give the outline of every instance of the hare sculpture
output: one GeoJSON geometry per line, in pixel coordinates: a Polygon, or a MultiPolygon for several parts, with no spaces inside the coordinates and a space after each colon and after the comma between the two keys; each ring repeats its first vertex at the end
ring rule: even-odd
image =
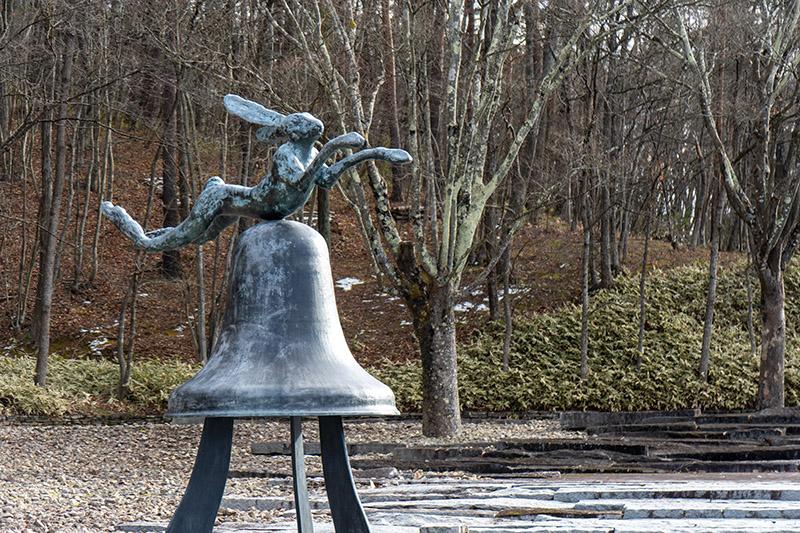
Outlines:
{"type": "Polygon", "coordinates": [[[108,202],[102,204],[102,213],[132,241],[135,248],[151,252],[159,252],[178,248],[191,244],[201,244],[214,239],[228,226],[242,216],[265,220],[278,220],[287,217],[305,204],[315,185],[329,189],[335,184],[341,174],[359,163],[369,160],[383,160],[395,163],[411,162],[411,156],[404,150],[379,147],[362,150],[346,157],[330,166],[325,163],[339,150],[360,148],[365,140],[359,133],[347,133],[330,140],[318,151],[314,145],[325,129],[321,121],[309,113],[297,113],[286,116],[235,95],[225,95],[223,102],[229,112],[261,127],[256,132],[256,138],[263,143],[284,142],[275,152],[270,170],[260,183],[252,187],[228,184],[217,176],[210,178],[196,200],[188,217],[176,227],[163,228],[147,232],[121,207],[108,202]]]}

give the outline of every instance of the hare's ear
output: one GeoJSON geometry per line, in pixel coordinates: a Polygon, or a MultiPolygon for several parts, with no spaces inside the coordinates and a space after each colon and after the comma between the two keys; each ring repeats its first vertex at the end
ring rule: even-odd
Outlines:
{"type": "Polygon", "coordinates": [[[280,126],[265,126],[256,130],[256,139],[261,142],[267,144],[277,143],[288,138],[284,128],[280,126]]]}
{"type": "Polygon", "coordinates": [[[281,114],[266,108],[261,105],[232,94],[227,94],[223,100],[225,106],[229,112],[240,117],[249,122],[266,126],[271,126],[277,128],[281,125],[285,117],[281,114]]]}

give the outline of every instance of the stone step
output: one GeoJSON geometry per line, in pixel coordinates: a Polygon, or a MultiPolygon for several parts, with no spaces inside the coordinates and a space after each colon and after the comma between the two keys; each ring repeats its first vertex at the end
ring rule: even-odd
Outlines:
{"type": "Polygon", "coordinates": [[[531,443],[510,443],[500,446],[470,448],[462,445],[445,447],[413,447],[395,450],[391,458],[352,458],[351,465],[358,470],[384,469],[391,465],[401,470],[415,470],[420,469],[436,472],[461,471],[480,474],[505,475],[559,471],[565,473],[579,472],[598,473],[693,472],[793,472],[799,469],[800,446],[796,444],[781,446],[770,446],[765,443],[756,443],[663,441],[647,440],[637,445],[589,442],[568,443],[566,448],[559,448],[560,443],[547,442],[531,443]],[[527,451],[536,448],[544,451],[527,451]]]}
{"type": "Polygon", "coordinates": [[[669,432],[684,433],[694,432],[698,430],[698,424],[693,420],[682,420],[680,421],[665,423],[646,423],[644,422],[636,424],[610,424],[594,426],[590,426],[584,429],[589,435],[618,434],[623,434],[628,432],[651,433],[667,431],[669,432]]]}
{"type": "MultiPolygon", "coordinates": [[[[596,462],[571,462],[566,459],[560,462],[548,461],[543,461],[539,464],[530,462],[495,460],[454,460],[431,461],[423,463],[415,462],[391,462],[402,470],[412,470],[423,469],[430,472],[443,473],[455,471],[496,476],[521,476],[525,474],[532,474],[538,476],[549,476],[555,471],[563,473],[650,473],[680,471],[690,471],[679,465],[669,462],[654,460],[635,462],[627,464],[620,464],[612,461],[596,462]]],[[[370,469],[386,463],[370,459],[351,459],[352,468],[359,469],[364,468],[370,469]]]]}
{"type": "Polygon", "coordinates": [[[800,442],[800,425],[796,424],[773,425],[765,424],[698,424],[692,421],[677,423],[661,424],[615,425],[590,427],[584,430],[589,434],[603,437],[622,436],[632,439],[682,439],[732,441],[754,441],[782,439],[787,442],[800,442]]]}
{"type": "Polygon", "coordinates": [[[797,425],[800,421],[800,411],[796,408],[788,408],[773,411],[730,413],[709,413],[701,414],[693,419],[699,424],[748,424],[771,425],[797,425]]]}
{"type": "Polygon", "coordinates": [[[694,450],[684,450],[670,455],[674,459],[696,459],[702,461],[713,461],[724,462],[747,461],[755,462],[796,460],[800,458],[800,446],[790,445],[786,446],[720,446],[716,449],[694,450]]]}
{"type": "Polygon", "coordinates": [[[671,419],[678,421],[696,417],[702,414],[698,408],[688,410],[658,411],[601,412],[595,411],[574,411],[562,412],[559,417],[560,422],[563,428],[568,429],[582,430],[588,427],[593,427],[605,425],[618,425],[639,424],[646,420],[661,419],[671,419]]]}
{"type": "Polygon", "coordinates": [[[800,444],[800,434],[787,434],[787,427],[753,428],[730,427],[723,429],[715,430],[702,427],[695,431],[677,431],[656,429],[646,430],[630,430],[625,427],[616,427],[614,428],[590,428],[586,431],[592,435],[602,436],[606,438],[615,437],[623,437],[627,440],[675,441],[688,444],[698,441],[722,445],[733,442],[767,442],[771,444],[780,443],[785,445],[792,444],[800,444]]]}
{"type": "MultiPolygon", "coordinates": [[[[467,533],[607,533],[611,531],[618,533],[798,533],[797,520],[780,520],[766,521],[750,519],[708,519],[686,520],[618,520],[542,518],[534,521],[522,520],[502,524],[494,523],[467,525],[467,533]]],[[[296,533],[297,527],[294,522],[286,521],[273,524],[222,524],[214,527],[214,533],[296,533]]],[[[117,530],[130,533],[165,532],[167,526],[166,522],[139,522],[119,525],[117,530]]],[[[373,520],[371,529],[373,533],[421,533],[423,526],[382,525],[373,520]]],[[[335,533],[332,524],[328,522],[314,522],[314,533],[335,533]]],[[[450,531],[458,531],[446,517],[441,517],[443,527],[451,526],[450,531]]]]}
{"type": "Polygon", "coordinates": [[[715,482],[716,483],[681,483],[626,484],[595,486],[568,486],[560,488],[553,493],[554,501],[575,502],[590,500],[638,500],[679,499],[686,500],[733,501],[800,502],[800,485],[796,483],[787,484],[757,483],[752,484],[715,482]]]}
{"type": "MultiPolygon", "coordinates": [[[[648,455],[649,449],[647,444],[631,444],[609,439],[532,439],[530,440],[511,440],[499,442],[483,443],[461,443],[449,445],[437,445],[398,447],[392,451],[393,459],[400,461],[428,461],[454,458],[479,457],[495,451],[511,453],[515,451],[522,452],[551,452],[563,450],[588,451],[593,450],[601,450],[632,455],[648,455]]],[[[525,453],[520,456],[529,455],[525,453]]]]}
{"type": "Polygon", "coordinates": [[[675,460],[674,464],[676,468],[666,469],[663,471],[678,472],[726,473],[756,473],[779,472],[791,473],[800,471],[800,462],[792,460],[764,461],[685,461],[675,460]]]}
{"type": "MultiPolygon", "coordinates": [[[[721,533],[798,532],[800,523],[800,483],[795,481],[745,482],[719,480],[625,481],[602,480],[586,482],[567,480],[476,480],[452,478],[430,478],[359,491],[374,533],[464,532],[459,527],[467,526],[468,533],[554,532],[593,533],[603,532],[646,533],[710,532],[721,533]]],[[[254,533],[295,533],[297,527],[291,509],[292,499],[284,498],[263,498],[271,504],[258,507],[275,510],[275,522],[268,524],[223,522],[213,530],[217,533],[249,532],[254,533]]],[[[315,514],[315,532],[325,533],[334,531],[327,515],[315,510],[325,508],[324,498],[315,492],[311,499],[315,514]]],[[[165,531],[165,522],[121,524],[117,530],[129,532],[165,531]]],[[[231,509],[236,498],[227,496],[222,506],[231,509]]]]}
{"type": "Polygon", "coordinates": [[[699,499],[671,499],[666,498],[655,500],[614,500],[580,501],[573,507],[577,510],[583,510],[600,512],[607,511],[622,511],[624,520],[637,519],[720,519],[724,518],[737,519],[779,519],[796,520],[800,519],[800,502],[749,500],[710,501],[699,499]]]}
{"type": "MultiPolygon", "coordinates": [[[[484,484],[459,484],[455,486],[444,484],[412,484],[360,490],[359,495],[364,506],[376,509],[391,507],[415,509],[459,509],[498,511],[505,508],[548,507],[570,508],[578,502],[606,502],[608,509],[622,509],[620,502],[640,502],[639,507],[657,505],[664,508],[723,504],[738,508],[745,504],[754,507],[761,504],[770,509],[776,506],[800,512],[800,485],[724,483],[709,483],[611,484],[594,485],[584,484],[562,485],[544,483],[484,484]]],[[[271,509],[290,508],[294,505],[292,497],[248,497],[228,496],[223,499],[223,507],[231,509],[271,509]]],[[[311,496],[312,509],[325,509],[328,503],[323,496],[311,496]]]]}
{"type": "Polygon", "coordinates": [[[699,409],[672,411],[612,412],[562,412],[559,418],[563,428],[579,430],[608,426],[635,426],[640,425],[661,426],[693,422],[699,426],[711,424],[715,425],[740,426],[745,425],[774,426],[791,426],[794,432],[800,431],[800,408],[783,408],[770,410],[758,411],[723,413],[702,413],[699,409]]]}
{"type": "MultiPolygon", "coordinates": [[[[395,449],[405,447],[395,443],[377,442],[366,442],[364,443],[348,443],[347,446],[349,455],[378,454],[389,454],[395,449]]],[[[291,455],[291,447],[289,441],[267,441],[263,442],[256,442],[251,444],[251,453],[255,455],[291,455]]],[[[304,453],[307,455],[320,455],[320,442],[310,441],[304,443],[304,453]]]]}

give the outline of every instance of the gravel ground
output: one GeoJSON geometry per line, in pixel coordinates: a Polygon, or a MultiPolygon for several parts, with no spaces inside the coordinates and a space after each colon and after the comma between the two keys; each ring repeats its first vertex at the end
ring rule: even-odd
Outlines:
{"type": "MultiPolygon", "coordinates": [[[[200,425],[131,424],[107,426],[51,425],[47,426],[0,425],[0,532],[84,532],[113,531],[119,523],[135,521],[168,521],[182,496],[189,478],[201,432],[200,425]]],[[[253,456],[249,448],[254,441],[289,441],[288,423],[277,421],[236,423],[230,469],[263,472],[289,472],[289,457],[253,456]]],[[[511,422],[487,420],[465,423],[462,439],[473,442],[520,438],[579,438],[580,434],[562,431],[556,420],[536,420],[511,422]]],[[[422,437],[420,423],[413,421],[375,421],[353,422],[345,421],[348,442],[388,442],[412,444],[433,444],[439,441],[422,437]]],[[[259,478],[231,478],[227,482],[226,495],[257,496],[275,496],[290,493],[290,483],[273,484],[259,478]]],[[[271,511],[233,511],[221,510],[220,521],[265,522],[271,519],[271,511]]],[[[318,457],[307,457],[307,469],[310,477],[321,474],[318,457]]],[[[316,437],[316,424],[304,421],[304,437],[310,441],[316,437]]],[[[401,474],[418,477],[422,472],[401,474]]]]}

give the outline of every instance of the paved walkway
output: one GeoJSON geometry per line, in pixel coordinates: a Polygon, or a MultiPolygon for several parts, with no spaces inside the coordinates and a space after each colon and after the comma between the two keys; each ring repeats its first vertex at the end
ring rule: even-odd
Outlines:
{"type": "MultiPolygon", "coordinates": [[[[644,477],[640,478],[571,476],[549,479],[460,479],[447,477],[400,481],[386,486],[358,490],[374,533],[421,533],[428,526],[439,525],[429,533],[465,533],[490,533],[549,532],[596,533],[613,531],[617,533],[738,532],[776,532],[797,533],[800,529],[800,479],[796,476],[771,477],[754,475],[720,476],[644,477]]],[[[226,497],[222,507],[232,509],[255,508],[277,510],[277,518],[274,524],[222,524],[215,529],[216,533],[246,532],[257,533],[293,533],[297,531],[290,500],[283,498],[244,498],[226,497]]],[[[315,510],[315,531],[323,533],[333,532],[324,495],[315,493],[312,497],[312,506],[315,510]]],[[[162,531],[166,524],[128,524],[120,526],[121,531],[162,531]]]]}

